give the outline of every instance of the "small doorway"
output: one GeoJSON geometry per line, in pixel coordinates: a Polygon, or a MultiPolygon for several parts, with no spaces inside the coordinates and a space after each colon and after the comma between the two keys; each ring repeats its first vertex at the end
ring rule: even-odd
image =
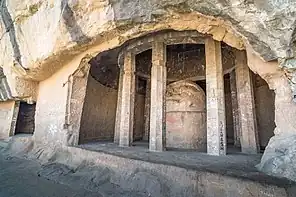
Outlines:
{"type": "Polygon", "coordinates": [[[20,102],[19,112],[18,115],[16,124],[15,135],[20,134],[32,134],[34,133],[35,125],[35,116],[36,104],[29,104],[24,102],[20,102]]]}

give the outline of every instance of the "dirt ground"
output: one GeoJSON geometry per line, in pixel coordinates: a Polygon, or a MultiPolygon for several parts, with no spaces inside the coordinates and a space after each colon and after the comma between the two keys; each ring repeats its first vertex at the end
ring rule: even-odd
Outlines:
{"type": "Polygon", "coordinates": [[[67,186],[48,180],[45,178],[38,176],[37,171],[40,170],[40,165],[36,162],[31,161],[14,157],[6,157],[0,154],[0,196],[3,197],[55,197],[53,196],[59,197],[98,196],[100,195],[92,194],[86,190],[76,188],[67,186]]]}
{"type": "Polygon", "coordinates": [[[61,166],[54,166],[50,165],[45,167],[40,165],[38,162],[22,158],[12,157],[6,156],[0,153],[0,197],[105,197],[109,197],[124,196],[128,197],[137,196],[146,196],[140,194],[124,191],[121,189],[110,183],[105,185],[104,189],[97,188],[91,185],[86,186],[83,181],[83,177],[77,176],[76,180],[69,178],[71,176],[67,176],[68,182],[65,184],[59,183],[52,178],[58,174],[65,173],[67,170],[61,171],[61,166]]]}

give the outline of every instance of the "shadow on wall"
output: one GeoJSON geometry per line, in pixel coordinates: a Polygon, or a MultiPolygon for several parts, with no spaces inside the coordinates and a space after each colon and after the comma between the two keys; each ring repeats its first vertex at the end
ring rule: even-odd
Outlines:
{"type": "Polygon", "coordinates": [[[71,38],[72,41],[77,43],[78,44],[83,44],[88,43],[91,39],[83,33],[75,18],[73,10],[70,7],[68,3],[68,0],[62,0],[61,3],[61,12],[64,22],[65,25],[67,29],[70,34],[71,38]]]}
{"type": "Polygon", "coordinates": [[[20,50],[19,45],[16,38],[14,22],[9,12],[7,7],[6,0],[0,0],[0,8],[1,8],[0,12],[1,18],[5,27],[5,32],[0,38],[0,41],[6,32],[7,33],[9,33],[10,40],[13,50],[13,54],[16,61],[21,65],[22,65],[21,58],[21,54],[20,50]]]}

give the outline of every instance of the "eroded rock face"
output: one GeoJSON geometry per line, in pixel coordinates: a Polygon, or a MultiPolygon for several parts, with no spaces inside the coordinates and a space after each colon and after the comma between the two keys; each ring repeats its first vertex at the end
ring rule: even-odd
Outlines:
{"type": "Polygon", "coordinates": [[[264,3],[258,0],[253,1],[235,0],[174,0],[170,1],[164,0],[153,1],[105,0],[97,2],[82,0],[43,1],[39,0],[27,0],[23,1],[17,0],[2,0],[1,25],[0,31],[3,35],[1,41],[0,56],[3,61],[2,66],[7,67],[22,67],[26,77],[40,80],[46,78],[74,55],[85,50],[85,46],[99,44],[112,39],[117,40],[111,48],[121,44],[129,39],[154,31],[166,29],[185,30],[194,30],[213,35],[214,39],[223,41],[228,44],[237,48],[244,48],[243,42],[249,43],[264,60],[273,60],[279,58],[285,59],[294,57],[295,53],[292,46],[295,21],[296,2],[292,0],[264,1],[264,3]]]}
{"type": "Polygon", "coordinates": [[[296,136],[295,134],[293,135],[277,135],[271,138],[267,147],[261,160],[261,163],[256,167],[259,169],[264,172],[268,174],[273,175],[280,177],[285,177],[290,179],[291,180],[296,181],[296,136]]]}
{"type": "Polygon", "coordinates": [[[277,62],[264,62],[260,59],[248,49],[247,51],[248,57],[248,64],[250,69],[259,74],[268,84],[270,89],[274,90],[275,94],[275,121],[276,127],[274,131],[275,135],[270,140],[266,148],[260,164],[257,166],[259,170],[269,174],[281,177],[285,177],[295,181],[296,179],[295,169],[296,163],[295,155],[296,123],[295,119],[296,109],[296,105],[293,101],[293,98],[291,97],[292,91],[289,86],[289,79],[283,70],[279,69],[277,62]]]}

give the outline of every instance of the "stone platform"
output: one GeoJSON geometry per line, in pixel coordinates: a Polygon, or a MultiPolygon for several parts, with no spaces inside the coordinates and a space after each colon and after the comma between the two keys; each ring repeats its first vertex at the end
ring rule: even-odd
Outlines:
{"type": "MultiPolygon", "coordinates": [[[[192,151],[169,150],[165,152],[149,152],[148,147],[148,143],[142,142],[134,143],[134,146],[122,148],[111,142],[101,142],[85,144],[75,147],[62,147],[54,150],[46,156],[48,160],[42,166],[40,171],[42,177],[68,185],[76,185],[77,188],[91,188],[90,192],[103,191],[113,196],[182,197],[255,197],[292,197],[296,196],[296,183],[287,180],[274,177],[258,172],[254,166],[260,162],[261,155],[247,155],[239,153],[234,149],[230,149],[228,155],[224,156],[210,156],[205,153],[200,153],[192,151]],[[125,191],[125,195],[121,195],[121,191],[125,191]]],[[[0,148],[7,147],[15,152],[21,147],[25,148],[30,140],[27,136],[22,136],[1,144],[0,148]]],[[[35,147],[39,156],[42,154],[48,153],[49,147],[42,149],[35,147]]],[[[34,149],[29,154],[34,155],[34,149]]]]}
{"type": "MultiPolygon", "coordinates": [[[[122,148],[115,144],[110,142],[102,142],[79,145],[78,147],[68,147],[68,152],[71,156],[67,162],[78,165],[82,160],[89,162],[96,166],[106,168],[112,171],[113,182],[120,185],[124,188],[129,189],[143,190],[148,193],[155,194],[150,196],[199,196],[235,197],[242,196],[247,197],[256,196],[272,196],[277,197],[292,196],[296,196],[296,185],[294,182],[270,176],[259,172],[254,166],[260,162],[261,155],[248,155],[236,152],[235,150],[230,150],[228,155],[218,157],[192,151],[185,151],[171,150],[164,152],[149,152],[148,147],[148,143],[142,142],[134,143],[134,146],[122,148]]],[[[61,158],[65,157],[65,153],[61,153],[61,158]]],[[[58,160],[59,156],[54,157],[58,160]]]]}

